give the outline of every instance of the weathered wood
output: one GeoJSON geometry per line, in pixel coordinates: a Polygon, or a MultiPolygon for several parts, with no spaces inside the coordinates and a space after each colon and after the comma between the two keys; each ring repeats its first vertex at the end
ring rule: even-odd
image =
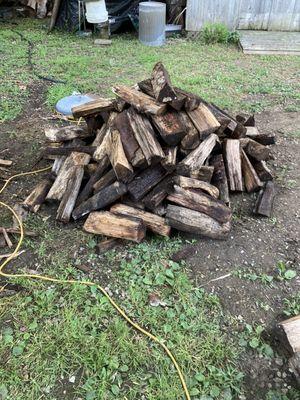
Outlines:
{"type": "Polygon", "coordinates": [[[161,165],[157,164],[157,165],[149,167],[136,176],[133,181],[128,184],[128,191],[131,197],[136,201],[140,200],[155,186],[164,178],[169,174],[161,165]]]}
{"type": "Polygon", "coordinates": [[[72,174],[68,180],[66,189],[59,206],[57,212],[56,219],[64,223],[69,223],[72,212],[75,206],[76,201],[81,185],[84,173],[84,166],[75,166],[73,170],[72,174]]]}
{"type": "Polygon", "coordinates": [[[144,115],[138,114],[135,110],[131,108],[127,112],[128,119],[132,129],[134,136],[140,147],[143,153],[148,164],[149,165],[156,163],[165,157],[165,155],[160,145],[155,136],[155,133],[150,122],[144,115]]]}
{"type": "Polygon", "coordinates": [[[260,133],[258,129],[255,127],[250,126],[252,127],[246,127],[246,136],[254,140],[263,145],[270,145],[275,144],[276,140],[276,138],[275,133],[260,133]]]}
{"type": "Polygon", "coordinates": [[[176,93],[176,99],[171,101],[168,103],[171,107],[177,111],[180,111],[184,109],[185,107],[186,101],[186,97],[183,95],[177,92],[176,93]]]}
{"type": "Polygon", "coordinates": [[[205,192],[211,196],[217,199],[218,199],[219,195],[219,189],[215,186],[211,185],[210,183],[206,182],[193,178],[178,175],[174,177],[174,182],[183,189],[199,189],[205,192]]]}
{"type": "Polygon", "coordinates": [[[247,127],[255,127],[255,119],[254,114],[250,115],[243,113],[239,113],[241,114],[236,115],[236,121],[242,124],[247,127]]]}
{"type": "Polygon", "coordinates": [[[109,158],[118,180],[123,182],[127,182],[133,174],[133,170],[132,167],[128,161],[126,156],[124,150],[121,139],[120,132],[116,129],[112,129],[111,134],[111,142],[109,154],[109,158]]]}
{"type": "Polygon", "coordinates": [[[158,207],[164,200],[171,191],[173,187],[174,182],[173,181],[173,175],[170,175],[165,178],[152,189],[142,200],[143,204],[145,204],[146,207],[154,212],[158,207]]]}
{"type": "Polygon", "coordinates": [[[10,160],[0,159],[0,166],[7,167],[12,165],[12,161],[10,160]]]}
{"type": "Polygon", "coordinates": [[[92,146],[100,146],[105,139],[109,134],[110,129],[113,125],[115,119],[118,114],[119,113],[114,112],[110,112],[107,120],[102,126],[101,128],[97,130],[96,136],[93,142],[92,141],[92,146]]]}
{"type": "Polygon", "coordinates": [[[115,105],[114,100],[108,99],[98,98],[82,105],[76,106],[72,108],[72,111],[74,118],[78,118],[87,116],[97,114],[104,111],[111,111],[115,110],[115,105]]]}
{"type": "Polygon", "coordinates": [[[220,124],[211,111],[204,104],[200,104],[198,108],[192,111],[187,111],[188,115],[197,129],[199,133],[200,137],[200,141],[201,140],[205,139],[208,135],[216,131],[220,126],[220,124]]]}
{"type": "Polygon", "coordinates": [[[46,197],[46,200],[61,200],[66,190],[69,178],[72,176],[73,168],[79,165],[83,166],[88,164],[90,160],[90,156],[88,154],[73,152],[67,157],[58,174],[55,181],[49,191],[46,197]]]}
{"type": "Polygon", "coordinates": [[[190,167],[193,170],[200,169],[198,168],[202,167],[205,161],[209,156],[216,145],[219,141],[218,136],[215,134],[210,134],[202,143],[185,158],[182,160],[180,164],[186,166],[190,167]]]}
{"type": "Polygon", "coordinates": [[[190,233],[204,236],[215,239],[226,239],[230,230],[231,225],[229,221],[228,223],[222,224],[205,214],[200,212],[188,209],[183,207],[179,207],[174,205],[168,205],[167,207],[166,222],[172,227],[179,230],[190,233]]]}
{"type": "Polygon", "coordinates": [[[159,115],[163,114],[166,110],[166,104],[160,103],[155,100],[149,96],[143,93],[132,88],[127,87],[122,85],[118,85],[113,88],[113,92],[135,108],[140,112],[148,114],[159,115]]]}
{"type": "MultiPolygon", "coordinates": [[[[21,233],[20,229],[18,228],[3,228],[5,229],[7,233],[16,234],[20,235],[21,233]]],[[[35,237],[39,235],[38,234],[32,231],[31,231],[24,229],[23,232],[25,236],[35,237]]],[[[0,232],[2,232],[3,227],[0,227],[0,232]]]]}
{"type": "Polygon", "coordinates": [[[87,129],[84,129],[79,126],[64,126],[66,127],[54,128],[49,128],[45,129],[45,135],[47,140],[51,142],[63,142],[71,140],[77,138],[81,138],[83,139],[91,137],[92,135],[93,134],[89,133],[87,129]]]}
{"type": "Polygon", "coordinates": [[[36,213],[44,202],[49,191],[52,185],[54,180],[54,176],[50,173],[48,176],[39,183],[24,201],[23,204],[27,207],[30,212],[36,213]]]}
{"type": "Polygon", "coordinates": [[[222,154],[212,156],[210,163],[214,168],[214,170],[212,178],[212,183],[217,189],[218,187],[220,200],[222,200],[225,204],[229,205],[230,203],[229,191],[227,178],[226,173],[225,166],[222,154]]]}
{"type": "Polygon", "coordinates": [[[265,182],[266,181],[273,180],[274,176],[274,174],[272,171],[267,165],[265,161],[258,161],[254,159],[251,158],[251,162],[260,180],[265,182]]]}
{"type": "Polygon", "coordinates": [[[182,123],[178,113],[175,111],[169,111],[164,114],[156,116],[152,116],[152,121],[154,125],[157,129],[161,137],[165,143],[171,146],[176,146],[184,137],[187,133],[187,129],[182,123]]]}
{"type": "Polygon", "coordinates": [[[250,192],[256,191],[260,189],[263,185],[256,172],[245,152],[242,149],[241,153],[242,169],[244,180],[245,186],[247,191],[250,192]]]}
{"type": "Polygon", "coordinates": [[[59,172],[62,166],[66,159],[66,156],[60,156],[56,157],[53,163],[51,171],[54,175],[58,175],[59,172]]]}
{"type": "Polygon", "coordinates": [[[272,213],[274,197],[275,197],[275,186],[273,181],[268,181],[267,183],[266,181],[264,188],[259,192],[255,206],[253,212],[256,214],[268,217],[270,217],[272,213]]]}
{"type": "Polygon", "coordinates": [[[235,127],[231,134],[229,135],[231,139],[237,139],[244,138],[246,136],[247,128],[242,124],[238,122],[237,122],[235,127]]]}
{"type": "Polygon", "coordinates": [[[9,248],[12,248],[13,246],[13,244],[9,237],[9,236],[5,228],[2,228],[2,233],[4,237],[6,243],[9,248]]]}
{"type": "Polygon", "coordinates": [[[117,204],[110,207],[110,212],[117,214],[119,214],[138,218],[142,220],[147,229],[153,232],[163,236],[169,236],[171,228],[166,223],[165,219],[161,217],[151,213],[132,207],[122,204],[117,204]]]}
{"type": "Polygon", "coordinates": [[[294,375],[298,385],[300,388],[300,352],[298,352],[294,354],[294,356],[289,359],[289,369],[294,375]]]}
{"type": "Polygon", "coordinates": [[[181,147],[184,149],[192,150],[199,146],[200,142],[200,138],[198,130],[196,128],[186,112],[185,111],[181,111],[178,115],[181,120],[182,123],[185,127],[187,132],[185,136],[182,140],[181,143],[181,147]]]}
{"type": "Polygon", "coordinates": [[[86,215],[92,211],[105,208],[117,200],[127,192],[127,188],[126,185],[120,182],[115,182],[109,186],[104,188],[95,194],[87,200],[74,209],[72,215],[75,220],[79,219],[86,215]]]}
{"type": "Polygon", "coordinates": [[[131,240],[139,243],[144,239],[145,235],[145,227],[143,223],[140,219],[130,217],[126,217],[122,215],[117,215],[110,212],[101,211],[103,212],[92,212],[88,217],[83,227],[85,231],[95,234],[99,234],[113,237],[122,239],[131,240]]]}
{"type": "Polygon", "coordinates": [[[225,205],[222,201],[216,199],[206,194],[198,192],[196,193],[191,190],[183,189],[177,185],[174,185],[174,193],[173,193],[167,197],[168,201],[193,210],[198,211],[207,215],[221,223],[224,223],[230,221],[232,216],[231,209],[225,205]]]}
{"type": "Polygon", "coordinates": [[[171,172],[175,170],[176,165],[177,151],[177,147],[168,147],[165,151],[165,158],[162,160],[162,164],[163,166],[166,170],[171,172]]]}
{"type": "Polygon", "coordinates": [[[139,89],[144,93],[151,97],[155,98],[155,97],[152,85],[151,78],[149,78],[147,79],[137,83],[139,89]]]}
{"type": "Polygon", "coordinates": [[[185,101],[184,106],[185,110],[190,111],[197,109],[202,101],[200,100],[202,99],[195,95],[177,87],[174,88],[174,89],[177,96],[180,97],[182,96],[185,97],[185,101]]]}
{"type": "Polygon", "coordinates": [[[290,318],[279,323],[278,326],[281,331],[282,335],[280,335],[280,338],[283,344],[286,349],[290,354],[292,356],[297,353],[300,353],[300,315],[297,315],[297,316],[290,318]]]}
{"type": "Polygon", "coordinates": [[[266,160],[268,160],[272,158],[272,154],[270,148],[267,147],[249,138],[241,138],[240,141],[242,147],[247,154],[248,155],[255,159],[259,161],[266,160]]]}
{"type": "Polygon", "coordinates": [[[43,152],[43,155],[46,156],[52,155],[57,156],[67,156],[74,152],[81,153],[85,153],[91,155],[89,156],[93,156],[97,148],[94,146],[72,146],[68,147],[46,147],[43,152]]]}
{"type": "Polygon", "coordinates": [[[115,182],[117,179],[115,172],[112,168],[111,170],[110,170],[98,180],[94,183],[93,188],[95,192],[96,193],[115,182]]]}
{"type": "Polygon", "coordinates": [[[104,120],[101,115],[102,114],[98,114],[94,115],[83,117],[86,123],[88,132],[91,136],[94,136],[96,134],[97,130],[100,130],[104,124],[104,120]]]}
{"type": "Polygon", "coordinates": [[[193,168],[189,166],[183,165],[179,163],[179,164],[176,165],[176,169],[175,169],[177,174],[180,175],[184,176],[201,180],[201,181],[210,182],[212,178],[214,170],[214,166],[203,166],[197,169],[193,169],[193,168]]]}
{"type": "Polygon", "coordinates": [[[241,162],[241,156],[240,141],[237,139],[229,139],[225,141],[225,158],[230,190],[233,191],[243,191],[243,182],[241,162]]]}
{"type": "Polygon", "coordinates": [[[158,62],[154,67],[152,73],[151,81],[155,98],[160,102],[164,103],[169,102],[176,100],[177,96],[173,87],[172,87],[169,75],[167,71],[161,62],[158,62]]]}
{"type": "Polygon", "coordinates": [[[114,125],[118,130],[120,134],[122,143],[126,157],[133,167],[140,167],[146,165],[146,160],[144,155],[136,139],[131,125],[129,121],[127,112],[123,112],[118,114],[114,121],[114,125]]]}
{"type": "Polygon", "coordinates": [[[96,250],[95,248],[96,253],[100,255],[103,254],[108,251],[112,250],[121,246],[124,244],[122,240],[120,239],[114,238],[111,238],[100,241],[96,246],[96,250]]]}

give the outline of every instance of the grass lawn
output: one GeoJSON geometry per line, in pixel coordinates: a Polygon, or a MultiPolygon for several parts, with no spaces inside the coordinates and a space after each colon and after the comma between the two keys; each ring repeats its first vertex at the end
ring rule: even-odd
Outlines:
{"type": "MultiPolygon", "coordinates": [[[[192,398],[196,400],[227,399],[245,399],[246,386],[237,359],[249,348],[267,358],[273,356],[273,351],[263,338],[259,327],[248,327],[246,333],[238,334],[239,322],[237,318],[224,312],[218,297],[208,293],[192,279],[188,265],[171,261],[170,256],[186,244],[186,240],[176,236],[168,240],[154,237],[139,245],[131,245],[98,257],[93,250],[99,238],[87,235],[72,225],[66,228],[54,222],[46,212],[26,220],[26,227],[39,233],[39,238],[26,239],[24,245],[25,253],[11,265],[20,271],[34,271],[61,278],[87,280],[86,276],[77,269],[75,265],[89,265],[93,271],[90,278],[104,286],[133,319],[159,337],[175,355],[185,375],[192,398]],[[165,304],[157,307],[149,305],[149,295],[156,293],[165,304]]],[[[183,392],[174,367],[160,348],[128,326],[94,287],[86,288],[78,284],[72,287],[53,285],[20,279],[15,282],[24,288],[15,296],[0,298],[0,400],[29,400],[48,399],[105,400],[112,399],[143,400],[184,399],[183,392]]],[[[65,81],[67,84],[48,84],[45,90],[43,107],[50,113],[56,101],[74,91],[89,92],[111,95],[110,87],[116,83],[132,84],[149,76],[154,63],[161,59],[168,69],[175,85],[194,92],[231,111],[256,111],[282,109],[288,111],[300,111],[299,57],[245,56],[235,48],[217,45],[205,46],[199,41],[171,38],[163,48],[143,47],[133,35],[121,35],[114,37],[112,47],[96,47],[90,38],[81,39],[73,35],[56,32],[47,36],[43,21],[22,20],[18,26],[1,23],[0,38],[0,55],[3,61],[0,68],[0,122],[12,124],[15,117],[19,117],[37,79],[28,66],[27,43],[14,31],[19,31],[34,44],[32,59],[37,73],[65,81]]],[[[265,400],[282,400],[297,399],[297,393],[292,390],[287,394],[268,393],[265,400]]],[[[296,314],[298,300],[291,299],[287,309],[296,314]]],[[[7,224],[8,216],[3,213],[0,217],[0,226],[7,224]]],[[[38,150],[43,133],[41,132],[33,149],[38,150]]]]}

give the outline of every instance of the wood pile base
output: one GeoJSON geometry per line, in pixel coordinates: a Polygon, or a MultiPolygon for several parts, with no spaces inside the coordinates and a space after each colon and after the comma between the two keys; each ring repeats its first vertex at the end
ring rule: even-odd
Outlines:
{"type": "MultiPolygon", "coordinates": [[[[275,192],[272,172],[265,162],[273,158],[269,145],[276,143],[274,135],[259,132],[255,124],[255,116],[242,114],[234,118],[213,104],[207,102],[199,96],[173,86],[169,75],[162,63],[156,63],[151,77],[131,87],[120,85],[113,87],[116,97],[111,99],[97,98],[89,103],[73,107],[73,116],[86,120],[86,126],[65,126],[61,128],[51,128],[46,131],[47,146],[42,153],[44,157],[53,160],[52,173],[42,181],[24,201],[24,205],[32,212],[37,212],[44,201],[58,202],[57,220],[67,224],[71,219],[84,221],[83,229],[88,232],[118,239],[125,239],[139,242],[145,238],[146,230],[165,236],[170,236],[171,228],[215,239],[226,239],[230,231],[232,214],[230,207],[230,193],[235,192],[258,192],[257,200],[254,206],[254,214],[270,217],[275,192]]],[[[116,244],[113,239],[102,245],[109,248],[116,244]]]]}

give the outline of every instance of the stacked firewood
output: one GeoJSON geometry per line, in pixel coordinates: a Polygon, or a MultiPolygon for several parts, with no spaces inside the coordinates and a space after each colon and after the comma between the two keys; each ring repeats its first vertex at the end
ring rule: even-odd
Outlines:
{"type": "Polygon", "coordinates": [[[43,156],[54,159],[52,174],[41,182],[25,201],[25,205],[32,211],[37,212],[44,200],[59,202],[56,220],[66,223],[72,219],[76,221],[85,218],[84,230],[91,233],[140,242],[145,236],[146,229],[164,236],[169,236],[171,228],[218,239],[227,238],[231,225],[230,192],[260,192],[253,212],[266,216],[270,215],[274,194],[273,175],[265,162],[273,157],[269,145],[275,142],[274,135],[259,132],[255,125],[254,116],[240,115],[234,118],[213,104],[208,103],[198,96],[172,86],[169,75],[160,61],[154,67],[151,78],[141,82],[134,87],[116,86],[112,89],[117,98],[111,99],[96,98],[92,102],[72,108],[74,118],[85,120],[87,124],[45,130],[49,145],[44,151],[43,156]]]}

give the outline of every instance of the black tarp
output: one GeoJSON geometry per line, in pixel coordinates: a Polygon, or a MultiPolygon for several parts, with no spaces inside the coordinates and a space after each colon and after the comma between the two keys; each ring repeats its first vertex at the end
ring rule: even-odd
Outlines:
{"type": "MultiPolygon", "coordinates": [[[[138,5],[141,0],[106,0],[106,5],[110,20],[112,21],[111,26],[111,30],[113,31],[119,28],[123,22],[128,21],[131,14],[138,5]]],[[[60,6],[59,11],[56,22],[56,26],[60,28],[67,29],[71,31],[77,30],[79,21],[78,4],[78,0],[62,0],[60,6]]]]}

